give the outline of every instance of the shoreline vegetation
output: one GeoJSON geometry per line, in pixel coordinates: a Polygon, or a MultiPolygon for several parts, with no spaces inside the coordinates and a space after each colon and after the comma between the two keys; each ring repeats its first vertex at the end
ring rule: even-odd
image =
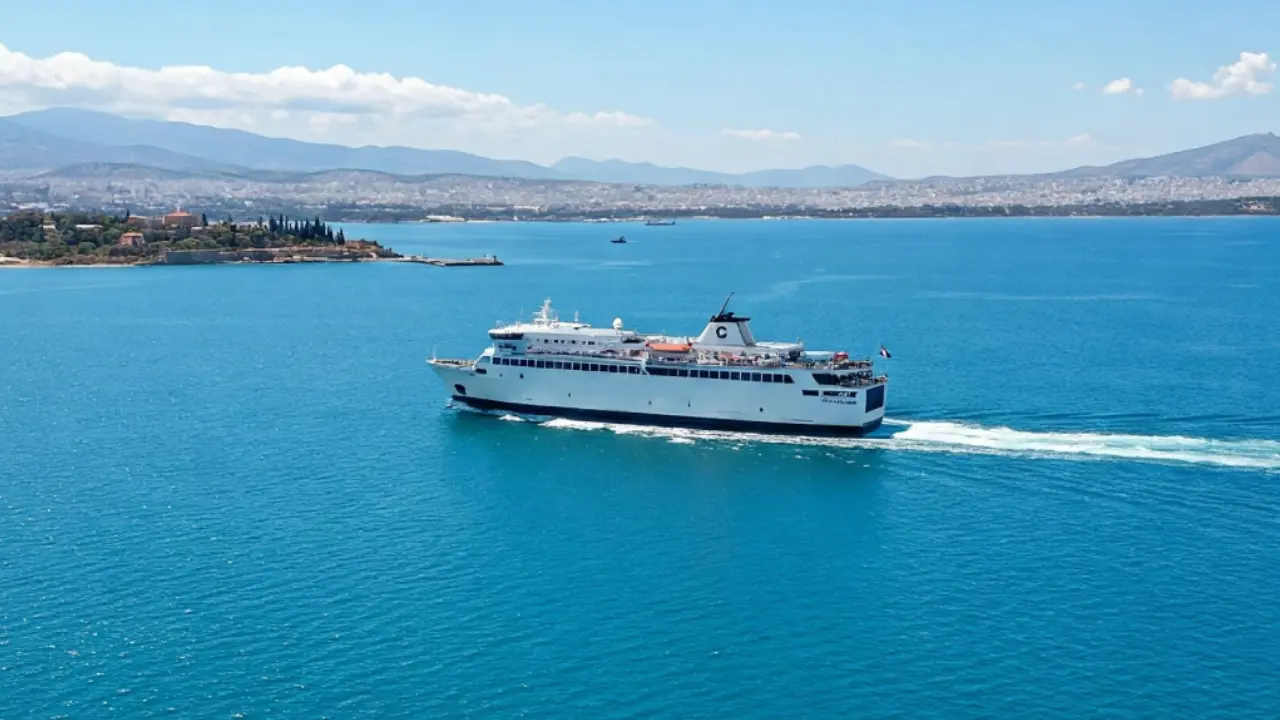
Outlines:
{"type": "Polygon", "coordinates": [[[399,254],[370,240],[347,240],[344,229],[335,230],[319,219],[294,219],[282,215],[245,222],[227,220],[211,222],[205,216],[179,210],[157,217],[92,213],[21,211],[0,219],[0,267],[185,265],[194,264],[320,262],[350,262],[404,259],[399,254]]]}

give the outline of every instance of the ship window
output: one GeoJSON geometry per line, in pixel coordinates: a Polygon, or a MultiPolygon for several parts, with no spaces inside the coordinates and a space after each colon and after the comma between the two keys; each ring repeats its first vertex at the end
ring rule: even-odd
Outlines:
{"type": "Polygon", "coordinates": [[[629,373],[632,374],[639,374],[640,370],[638,367],[629,367],[629,373]]]}
{"type": "Polygon", "coordinates": [[[487,370],[483,368],[477,367],[473,369],[476,374],[487,374],[487,370]]]}
{"type": "Polygon", "coordinates": [[[794,382],[793,378],[789,375],[785,375],[783,376],[784,380],[784,384],[794,384],[794,382]]]}
{"type": "Polygon", "coordinates": [[[762,380],[767,383],[771,383],[775,381],[775,375],[768,373],[762,374],[762,380]]]}
{"type": "Polygon", "coordinates": [[[811,390],[805,389],[807,390],[802,390],[802,394],[805,396],[815,397],[819,394],[817,390],[811,390]]]}
{"type": "Polygon", "coordinates": [[[589,369],[590,371],[595,372],[599,370],[599,365],[597,364],[590,364],[589,369]]]}
{"type": "Polygon", "coordinates": [[[727,380],[730,376],[728,371],[717,371],[717,379],[727,380]]]}
{"type": "Polygon", "coordinates": [[[681,369],[679,370],[678,371],[678,376],[681,377],[688,377],[690,372],[686,369],[681,369]]]}
{"type": "Polygon", "coordinates": [[[537,361],[536,362],[536,368],[545,368],[545,361],[539,360],[537,361]]]}
{"type": "Polygon", "coordinates": [[[762,373],[752,373],[751,381],[758,382],[762,381],[762,373]]]}
{"type": "Polygon", "coordinates": [[[608,368],[608,372],[616,374],[618,370],[618,367],[614,365],[609,365],[608,368]]]}
{"type": "Polygon", "coordinates": [[[735,381],[740,379],[740,373],[736,372],[731,372],[730,371],[729,376],[730,379],[735,381]]]}
{"type": "Polygon", "coordinates": [[[575,362],[573,363],[572,364],[572,370],[578,371],[581,370],[581,363],[575,362]]]}

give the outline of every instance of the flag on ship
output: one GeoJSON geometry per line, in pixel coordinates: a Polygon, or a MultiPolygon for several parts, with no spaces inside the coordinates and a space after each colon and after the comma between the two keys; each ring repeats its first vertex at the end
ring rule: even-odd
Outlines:
{"type": "Polygon", "coordinates": [[[885,346],[881,345],[879,349],[879,354],[883,357],[887,359],[892,357],[890,353],[885,346]]]}

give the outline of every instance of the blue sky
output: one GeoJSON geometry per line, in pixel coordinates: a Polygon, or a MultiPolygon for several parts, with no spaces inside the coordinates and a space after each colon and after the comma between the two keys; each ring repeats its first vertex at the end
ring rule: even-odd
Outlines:
{"type": "Polygon", "coordinates": [[[39,3],[6,3],[0,23],[0,113],[65,104],[238,127],[268,134],[355,144],[397,144],[449,148],[547,163],[569,154],[733,171],[851,162],[900,177],[1046,171],[1175,150],[1254,132],[1280,131],[1280,92],[1267,91],[1280,50],[1280,3],[1243,0],[1217,8],[1207,2],[1145,0],[1056,2],[849,0],[736,1],[717,0],[440,2],[245,0],[86,1],[43,0],[39,3]],[[265,96],[258,79],[281,67],[328,68],[344,64],[361,78],[274,78],[265,96]],[[178,65],[208,66],[213,74],[163,76],[151,71],[178,65]],[[1242,71],[1214,84],[1217,70],[1241,61],[1242,52],[1257,53],[1242,71]],[[1105,95],[1102,87],[1125,78],[1129,91],[1105,95]],[[50,59],[67,52],[83,54],[94,63],[50,59]],[[1175,98],[1169,87],[1179,77],[1192,89],[1175,98]],[[426,84],[387,85],[417,77],[426,84]]]}

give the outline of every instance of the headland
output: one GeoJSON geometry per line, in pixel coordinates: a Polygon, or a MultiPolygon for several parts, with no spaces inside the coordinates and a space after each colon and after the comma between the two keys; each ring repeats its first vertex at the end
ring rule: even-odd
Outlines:
{"type": "Polygon", "coordinates": [[[0,267],[181,265],[243,263],[355,262],[402,259],[401,255],[373,241],[346,238],[344,229],[334,229],[318,218],[294,219],[283,215],[246,222],[228,220],[211,222],[205,215],[179,210],[157,217],[92,213],[23,211],[0,219],[0,267]]]}

